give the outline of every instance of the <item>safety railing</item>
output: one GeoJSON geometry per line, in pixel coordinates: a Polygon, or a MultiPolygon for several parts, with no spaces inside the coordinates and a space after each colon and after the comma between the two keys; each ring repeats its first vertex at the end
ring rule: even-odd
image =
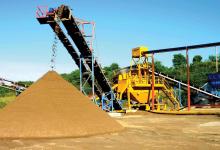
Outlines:
{"type": "MultiPolygon", "coordinates": [[[[152,76],[144,77],[140,78],[137,76],[132,76],[131,78],[131,82],[134,84],[151,84],[152,82],[152,76]]],[[[157,76],[156,76],[154,80],[154,83],[157,84],[165,84],[165,79],[161,77],[157,76]]]]}

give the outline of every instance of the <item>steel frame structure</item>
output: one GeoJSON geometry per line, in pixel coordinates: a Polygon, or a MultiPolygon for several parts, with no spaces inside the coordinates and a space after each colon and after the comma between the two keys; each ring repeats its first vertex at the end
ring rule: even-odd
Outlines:
{"type": "Polygon", "coordinates": [[[173,92],[174,92],[172,88],[162,77],[156,76],[155,77],[154,66],[150,66],[155,64],[154,63],[154,57],[155,56],[146,54],[147,55],[143,55],[144,52],[148,50],[148,48],[141,46],[142,47],[133,48],[132,51],[132,56],[131,63],[130,67],[127,67],[128,71],[122,71],[122,72],[118,74],[118,77],[113,87],[115,91],[117,100],[121,100],[125,99],[127,100],[127,104],[126,106],[129,111],[133,108],[141,107],[147,109],[145,110],[155,109],[155,107],[160,110],[161,109],[165,109],[168,102],[169,101],[170,105],[172,102],[173,107],[169,107],[170,110],[178,110],[180,109],[178,99],[174,96],[173,92]],[[164,97],[166,97],[163,102],[163,98],[159,100],[159,96],[162,91],[164,97]]]}
{"type": "MultiPolygon", "coordinates": [[[[62,5],[56,9],[51,9],[54,11],[48,11],[48,7],[43,7],[44,12],[42,14],[40,7],[37,8],[36,17],[40,24],[49,24],[71,56],[79,68],[81,73],[80,77],[81,83],[81,89],[83,92],[83,86],[82,79],[85,78],[85,81],[89,83],[93,90],[93,100],[94,98],[94,93],[101,99],[103,94],[107,94],[107,97],[110,101],[111,97],[108,93],[112,90],[110,85],[108,81],[103,72],[101,67],[95,58],[94,59],[93,43],[95,31],[95,23],[82,20],[83,19],[78,19],[73,16],[69,7],[64,5],[62,5]],[[74,43],[78,50],[75,49],[70,41],[64,33],[59,25],[56,21],[56,17],[60,20],[67,31],[71,39],[74,43]],[[92,25],[92,35],[85,35],[85,31],[84,29],[85,25],[92,25]],[[89,38],[91,39],[89,41],[85,40],[89,38]],[[87,74],[90,73],[90,75],[87,74]]],[[[119,104],[115,100],[113,103],[114,107],[120,108],[119,104]]]]}
{"type": "Polygon", "coordinates": [[[109,112],[113,112],[114,110],[114,106],[113,101],[114,103],[115,97],[113,91],[109,91],[111,92],[102,95],[102,97],[101,101],[102,105],[100,106],[102,106],[102,110],[109,112]],[[109,95],[111,97],[109,100],[109,95]]]}
{"type": "Polygon", "coordinates": [[[94,68],[94,51],[93,44],[95,37],[95,23],[93,21],[91,22],[80,19],[76,19],[77,24],[78,26],[81,30],[82,34],[84,37],[92,53],[91,57],[92,69],[88,72],[86,72],[90,74],[86,76],[88,77],[84,77],[83,74],[84,73],[82,67],[82,63],[86,64],[86,60],[81,54],[80,57],[80,87],[80,91],[87,95],[87,94],[84,89],[86,84],[87,84],[89,79],[91,79],[92,83],[91,88],[92,86],[92,98],[93,102],[97,102],[95,100],[95,91],[94,89],[95,85],[94,68]],[[87,33],[85,29],[85,25],[89,25],[91,29],[91,33],[87,33]]]}
{"type": "Polygon", "coordinates": [[[215,47],[220,46],[220,42],[216,42],[214,43],[210,43],[194,45],[178,47],[162,49],[152,50],[146,52],[143,54],[151,54],[153,55],[157,53],[170,52],[177,51],[181,51],[185,50],[186,52],[186,56],[187,72],[187,91],[188,111],[190,111],[191,104],[189,103],[191,103],[190,90],[191,90],[190,85],[190,71],[189,66],[190,68],[189,63],[189,56],[188,51],[190,50],[202,48],[215,47]]]}

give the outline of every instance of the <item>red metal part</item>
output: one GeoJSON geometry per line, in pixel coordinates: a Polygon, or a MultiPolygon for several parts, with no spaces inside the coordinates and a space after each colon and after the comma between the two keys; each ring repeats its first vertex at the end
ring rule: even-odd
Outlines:
{"type": "Polygon", "coordinates": [[[154,77],[155,79],[154,74],[154,54],[152,54],[152,110],[154,110],[154,104],[155,96],[155,92],[154,89],[155,91],[154,86],[154,77]]]}
{"type": "Polygon", "coordinates": [[[84,37],[86,40],[88,44],[91,51],[93,51],[93,44],[95,37],[95,22],[91,21],[87,21],[80,19],[77,18],[77,22],[79,27],[80,27],[81,31],[84,36],[84,37]],[[91,28],[90,28],[91,30],[89,34],[87,33],[86,34],[86,30],[88,32],[89,31],[85,29],[86,24],[88,26],[89,24],[91,28]]]}
{"type": "Polygon", "coordinates": [[[48,6],[37,6],[36,14],[36,18],[43,18],[47,16],[48,10],[48,6]]]}
{"type": "Polygon", "coordinates": [[[190,111],[190,101],[191,103],[190,94],[190,72],[189,59],[188,52],[188,48],[186,48],[186,56],[187,70],[187,92],[188,106],[188,111],[190,111]]]}

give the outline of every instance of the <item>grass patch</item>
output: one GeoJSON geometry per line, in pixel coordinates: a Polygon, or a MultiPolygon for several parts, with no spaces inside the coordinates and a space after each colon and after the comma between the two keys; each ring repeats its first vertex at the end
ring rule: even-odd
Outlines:
{"type": "Polygon", "coordinates": [[[6,106],[7,104],[15,99],[15,96],[9,96],[5,97],[0,97],[0,108],[2,108],[6,106]]]}

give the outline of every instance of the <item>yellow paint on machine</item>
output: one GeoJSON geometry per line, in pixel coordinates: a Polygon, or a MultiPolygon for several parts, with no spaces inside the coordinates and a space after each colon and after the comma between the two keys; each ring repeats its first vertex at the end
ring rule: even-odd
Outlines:
{"type": "MultiPolygon", "coordinates": [[[[150,72],[152,68],[151,63],[148,61],[151,59],[151,55],[147,55],[143,54],[149,49],[143,46],[132,49],[132,59],[130,67],[127,71],[123,72],[118,75],[118,79],[116,84],[114,85],[112,89],[116,91],[117,99],[127,99],[127,109],[132,109],[130,108],[137,106],[135,107],[145,106],[147,111],[148,110],[152,107],[152,102],[151,104],[152,98],[152,73],[150,72]]],[[[169,110],[179,110],[179,103],[177,99],[174,95],[174,91],[173,89],[164,78],[155,75],[154,80],[154,87],[156,100],[155,107],[159,110],[165,110],[169,108],[169,110]],[[169,107],[167,107],[168,104],[169,107]]]]}

